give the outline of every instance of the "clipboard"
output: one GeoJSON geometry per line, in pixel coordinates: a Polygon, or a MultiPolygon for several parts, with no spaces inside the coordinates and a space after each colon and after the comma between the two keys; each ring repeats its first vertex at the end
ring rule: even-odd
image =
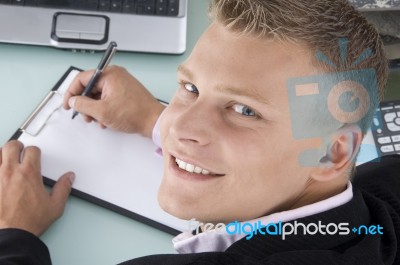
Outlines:
{"type": "Polygon", "coordinates": [[[156,153],[157,146],[149,139],[137,134],[129,134],[107,129],[102,129],[95,123],[87,123],[81,118],[72,119],[72,110],[67,111],[62,108],[63,95],[74,78],[81,70],[75,67],[71,66],[65,73],[49,93],[15,133],[11,139],[21,141],[26,146],[34,145],[40,148],[42,152],[42,171],[44,183],[52,187],[58,178],[67,171],[74,171],[76,175],[71,194],[168,233],[172,235],[176,235],[183,231],[187,231],[189,221],[179,219],[163,211],[158,204],[157,195],[163,172],[163,164],[162,157],[156,153]]]}

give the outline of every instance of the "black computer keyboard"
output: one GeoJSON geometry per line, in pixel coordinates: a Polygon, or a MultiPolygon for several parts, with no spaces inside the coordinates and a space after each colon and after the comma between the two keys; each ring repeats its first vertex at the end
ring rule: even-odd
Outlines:
{"type": "Polygon", "coordinates": [[[379,107],[374,117],[372,127],[371,127],[373,134],[378,153],[382,155],[400,154],[400,100],[395,100],[393,101],[387,101],[381,102],[379,107]]]}
{"type": "Polygon", "coordinates": [[[179,0],[56,0],[0,0],[0,4],[4,4],[28,6],[68,9],[92,11],[109,12],[132,14],[161,15],[162,16],[177,16],[179,11],[179,0]]]}

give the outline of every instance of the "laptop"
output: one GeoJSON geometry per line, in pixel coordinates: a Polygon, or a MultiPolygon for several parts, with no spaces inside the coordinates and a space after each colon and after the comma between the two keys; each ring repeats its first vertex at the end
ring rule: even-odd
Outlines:
{"type": "Polygon", "coordinates": [[[91,51],[105,50],[111,41],[117,42],[119,51],[174,54],[183,54],[186,48],[187,6],[187,0],[0,0],[0,42],[9,43],[48,46],[64,49],[91,51]]]}

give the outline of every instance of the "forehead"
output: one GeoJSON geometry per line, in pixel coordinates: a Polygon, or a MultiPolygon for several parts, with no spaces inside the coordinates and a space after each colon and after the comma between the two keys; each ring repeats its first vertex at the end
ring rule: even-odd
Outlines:
{"type": "Polygon", "coordinates": [[[312,64],[312,52],[303,45],[275,40],[245,35],[233,32],[218,22],[213,22],[199,40],[188,59],[183,65],[186,71],[180,71],[185,75],[190,71],[192,81],[199,85],[199,82],[207,82],[207,86],[220,85],[238,87],[245,89],[251,88],[256,94],[268,94],[268,96],[278,93],[286,86],[286,82],[289,78],[311,75],[317,71],[312,64]]]}
{"type": "Polygon", "coordinates": [[[261,80],[264,82],[272,78],[284,81],[289,78],[308,75],[316,71],[312,63],[312,51],[303,45],[264,38],[259,38],[234,32],[217,22],[213,22],[199,40],[188,60],[184,63],[185,67],[196,74],[206,74],[210,77],[218,75],[219,78],[228,77],[239,83],[243,80],[250,81],[256,81],[261,80]]]}

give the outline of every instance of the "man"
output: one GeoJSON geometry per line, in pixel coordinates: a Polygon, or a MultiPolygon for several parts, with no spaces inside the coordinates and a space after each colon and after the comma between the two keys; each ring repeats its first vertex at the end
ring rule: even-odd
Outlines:
{"type": "MultiPolygon", "coordinates": [[[[377,107],[376,94],[382,95],[387,77],[387,66],[379,36],[374,28],[344,0],[289,1],[215,0],[211,6],[212,23],[198,42],[189,58],[178,69],[179,89],[166,109],[154,99],[136,79],[120,67],[109,67],[99,81],[92,99],[78,96],[90,78],[92,71],[80,73],[69,89],[64,101],[65,108],[78,110],[87,122],[96,121],[103,127],[160,139],[164,161],[164,173],[158,196],[162,209],[182,219],[196,218],[204,223],[280,223],[288,227],[298,222],[308,227],[346,224],[350,227],[341,234],[336,230],[310,231],[284,238],[265,233],[265,228],[248,240],[237,233],[206,231],[197,235],[183,233],[173,240],[179,254],[149,256],[130,261],[125,264],[396,264],[400,261],[399,248],[400,242],[400,181],[392,175],[355,179],[354,188],[349,180],[363,135],[371,120],[371,111],[377,107]],[[344,82],[329,93],[329,97],[320,97],[312,103],[292,111],[293,104],[291,84],[309,77],[321,76],[321,84],[340,79],[343,73],[351,73],[350,78],[357,80],[373,80],[364,86],[368,93],[344,82]],[[335,120],[328,120],[318,115],[306,116],[305,124],[297,124],[292,115],[300,114],[309,115],[324,111],[328,108],[335,120]],[[349,228],[368,226],[371,233],[352,233],[349,228]],[[353,103],[355,93],[359,96],[355,110],[341,111],[353,103]],[[317,128],[314,137],[306,137],[309,128],[317,128]],[[332,105],[331,96],[338,102],[332,105]]],[[[60,179],[49,196],[40,183],[39,149],[27,146],[21,159],[22,144],[12,141],[3,147],[0,171],[1,186],[0,239],[0,260],[8,264],[50,264],[47,250],[37,237],[61,214],[74,174],[68,173],[60,179]]],[[[299,82],[297,97],[312,94],[307,83],[299,82]]],[[[383,161],[388,164],[398,163],[395,157],[383,161]]],[[[310,86],[315,95],[315,86],[310,86]]]]}

